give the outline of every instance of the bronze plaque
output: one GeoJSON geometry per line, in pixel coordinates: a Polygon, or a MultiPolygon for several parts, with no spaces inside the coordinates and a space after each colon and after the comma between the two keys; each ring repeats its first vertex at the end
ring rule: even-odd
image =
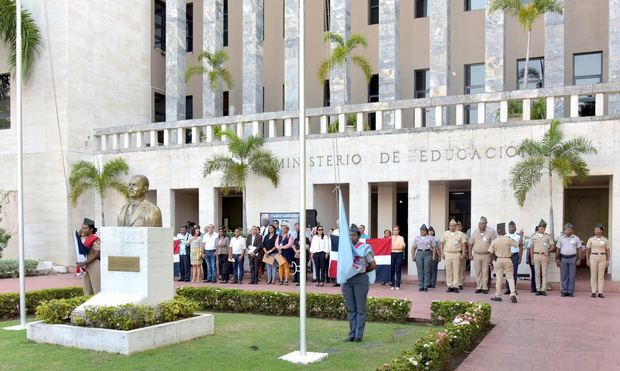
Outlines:
{"type": "Polygon", "coordinates": [[[140,272],[140,257],[124,256],[108,256],[108,270],[111,271],[139,272],[140,272]]]}

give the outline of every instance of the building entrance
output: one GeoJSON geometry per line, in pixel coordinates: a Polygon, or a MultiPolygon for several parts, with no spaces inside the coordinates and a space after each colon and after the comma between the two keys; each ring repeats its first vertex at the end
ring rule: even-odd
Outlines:
{"type": "MultiPolygon", "coordinates": [[[[242,193],[230,191],[229,193],[225,194],[220,191],[222,203],[220,225],[232,230],[239,227],[242,227],[243,223],[243,206],[242,193]]],[[[257,222],[249,219],[248,222],[251,225],[257,222]]]]}

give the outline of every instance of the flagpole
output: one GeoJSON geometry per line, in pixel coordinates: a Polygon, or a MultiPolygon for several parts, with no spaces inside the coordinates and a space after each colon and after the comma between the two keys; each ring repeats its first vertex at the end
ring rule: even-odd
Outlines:
{"type": "Polygon", "coordinates": [[[300,254],[300,270],[299,274],[300,288],[300,357],[306,357],[306,266],[306,259],[305,237],[306,225],[306,134],[305,93],[305,33],[304,0],[299,0],[299,32],[298,47],[299,51],[298,64],[298,84],[299,118],[298,122],[299,128],[299,148],[300,168],[299,181],[300,203],[300,234],[299,238],[300,254]]]}

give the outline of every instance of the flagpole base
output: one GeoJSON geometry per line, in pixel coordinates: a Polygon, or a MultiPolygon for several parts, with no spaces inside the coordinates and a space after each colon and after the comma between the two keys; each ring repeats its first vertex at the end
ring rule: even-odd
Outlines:
{"type": "Polygon", "coordinates": [[[308,364],[320,362],[328,357],[328,353],[307,352],[303,357],[299,351],[295,351],[290,353],[279,358],[279,359],[295,364],[308,365],[308,364]]]}
{"type": "Polygon", "coordinates": [[[26,328],[26,326],[19,325],[15,325],[15,326],[4,327],[3,329],[5,330],[12,331],[16,331],[25,330],[26,328]]]}

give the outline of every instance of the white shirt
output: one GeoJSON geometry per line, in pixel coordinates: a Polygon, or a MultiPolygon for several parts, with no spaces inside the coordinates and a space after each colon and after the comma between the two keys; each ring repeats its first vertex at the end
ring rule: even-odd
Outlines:
{"type": "Polygon", "coordinates": [[[315,235],[312,239],[310,247],[310,253],[326,252],[328,255],[331,249],[331,239],[329,236],[325,236],[322,240],[319,235],[315,235]]]}
{"type": "Polygon", "coordinates": [[[235,255],[240,255],[244,253],[246,248],[246,243],[245,239],[241,236],[237,237],[232,237],[230,243],[230,245],[232,249],[232,254],[235,255]]]}
{"type": "MultiPolygon", "coordinates": [[[[520,239],[520,234],[515,231],[515,233],[506,233],[506,236],[509,237],[518,243],[519,243],[520,239]]],[[[518,245],[517,247],[511,246],[511,253],[518,253],[519,251],[518,245]]]]}
{"type": "Polygon", "coordinates": [[[268,226],[261,226],[260,229],[260,234],[264,237],[268,235],[268,226]]]}
{"type": "Polygon", "coordinates": [[[219,234],[215,233],[209,234],[207,233],[202,236],[202,242],[204,245],[204,250],[207,251],[214,251],[216,248],[216,240],[219,234]]]}
{"type": "Polygon", "coordinates": [[[189,233],[181,234],[183,233],[178,233],[176,237],[176,239],[180,241],[179,246],[179,255],[186,255],[186,246],[188,242],[190,236],[189,233]]]}

